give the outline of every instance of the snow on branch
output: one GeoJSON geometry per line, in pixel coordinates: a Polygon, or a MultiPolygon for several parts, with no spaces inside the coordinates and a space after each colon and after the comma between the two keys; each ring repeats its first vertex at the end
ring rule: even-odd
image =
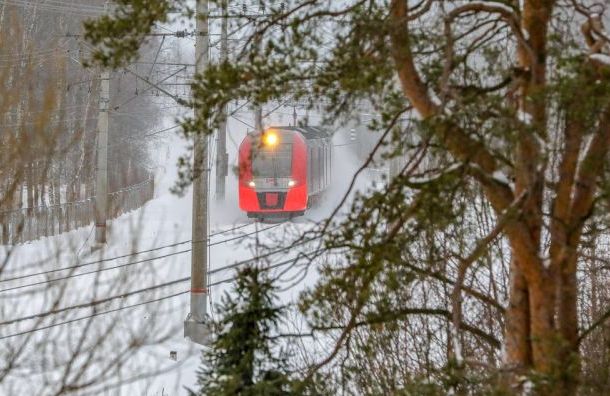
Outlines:
{"type": "Polygon", "coordinates": [[[496,12],[500,11],[507,14],[513,14],[514,10],[509,6],[503,3],[498,2],[480,1],[472,1],[467,4],[474,8],[480,8],[485,11],[489,8],[492,8],[497,11],[492,12],[496,12]]]}
{"type": "Polygon", "coordinates": [[[589,58],[593,61],[599,64],[606,66],[610,66],[610,56],[605,54],[597,53],[589,55],[589,58]]]}
{"type": "Polygon", "coordinates": [[[450,22],[462,14],[468,12],[483,12],[499,14],[507,23],[511,29],[519,44],[523,48],[524,48],[532,60],[535,60],[535,55],[528,41],[529,37],[529,33],[521,29],[519,19],[514,9],[504,3],[484,1],[470,1],[450,11],[445,21],[450,22]]]}
{"type": "Polygon", "coordinates": [[[532,115],[522,110],[519,110],[517,115],[518,119],[518,120],[527,125],[531,125],[532,123],[532,115]]]}
{"type": "Polygon", "coordinates": [[[511,182],[510,181],[504,172],[500,170],[497,170],[493,172],[492,177],[494,180],[502,184],[504,184],[510,186],[511,182]]]}

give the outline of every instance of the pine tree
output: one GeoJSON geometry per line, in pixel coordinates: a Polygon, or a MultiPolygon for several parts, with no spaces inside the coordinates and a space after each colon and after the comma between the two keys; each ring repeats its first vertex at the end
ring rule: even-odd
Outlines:
{"type": "Polygon", "coordinates": [[[280,321],[283,309],[274,305],[277,290],[259,267],[247,267],[238,273],[234,292],[225,294],[219,307],[222,317],[216,324],[217,336],[210,349],[204,352],[198,376],[199,391],[196,395],[204,396],[209,395],[265,395],[274,396],[294,394],[291,390],[297,384],[287,374],[286,361],[272,336],[280,321]]]}

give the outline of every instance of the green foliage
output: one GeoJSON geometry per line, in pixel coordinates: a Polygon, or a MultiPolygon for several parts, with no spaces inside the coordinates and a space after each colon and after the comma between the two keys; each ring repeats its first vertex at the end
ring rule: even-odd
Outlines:
{"type": "Polygon", "coordinates": [[[286,354],[279,346],[275,333],[281,320],[283,309],[276,306],[275,288],[262,269],[255,267],[247,267],[239,271],[233,293],[224,295],[219,310],[222,317],[216,324],[217,335],[210,349],[204,352],[198,378],[199,391],[193,394],[202,396],[211,395],[275,396],[305,394],[317,394],[304,382],[293,378],[289,371],[286,354]]]}
{"type": "MultiPolygon", "coordinates": [[[[446,136],[458,130],[471,140],[467,155],[478,155],[477,148],[485,148],[509,184],[519,164],[518,142],[535,141],[537,166],[528,171],[544,177],[545,196],[553,196],[554,166],[561,161],[562,125],[566,116],[583,123],[589,132],[599,123],[599,108],[607,105],[610,76],[593,69],[586,50],[574,38],[573,12],[557,9],[557,24],[549,27],[548,70],[544,87],[523,93],[519,85],[532,77],[532,71],[521,67],[511,26],[494,12],[463,13],[452,26],[451,60],[446,57],[449,46],[443,27],[448,10],[465,2],[431,2],[431,11],[410,24],[410,48],[425,91],[443,109],[434,117],[421,122],[414,121],[397,78],[391,51],[388,2],[287,2],[290,11],[281,11],[278,2],[264,1],[266,16],[244,20],[255,29],[232,62],[212,64],[194,80],[190,104],[195,110],[195,117],[185,120],[183,130],[186,137],[211,134],[223,119],[218,109],[235,99],[255,104],[286,98],[303,101],[326,114],[325,122],[337,124],[352,119],[359,105],[366,102],[377,116],[366,125],[373,131],[388,133],[380,146],[384,151],[383,158],[405,157],[409,165],[382,190],[357,197],[345,219],[316,230],[324,234],[324,248],[341,256],[322,265],[318,285],[304,295],[300,307],[317,330],[342,328],[347,323],[369,332],[402,329],[410,335],[426,326],[411,327],[409,308],[430,308],[426,314],[437,318],[450,303],[447,297],[454,283],[456,267],[497,220],[480,188],[503,182],[488,174],[474,183],[470,158],[449,153],[446,136]],[[519,105],[544,102],[549,126],[530,123],[517,111],[519,105]],[[397,120],[408,117],[415,127],[406,129],[397,120]]],[[[287,374],[285,358],[278,358],[270,334],[278,323],[281,312],[272,306],[272,287],[252,272],[240,276],[235,299],[225,298],[219,336],[200,376],[203,394],[260,394],[264,392],[294,392],[295,381],[287,374]]],[[[99,47],[94,59],[113,67],[131,58],[154,22],[166,20],[169,2],[121,1],[116,15],[87,25],[89,39],[99,47]]],[[[399,394],[442,394],[450,388],[461,386],[478,394],[498,394],[492,373],[458,370],[443,351],[431,351],[436,364],[406,361],[399,394]]],[[[506,269],[506,245],[498,241],[481,259],[489,269],[477,262],[470,268],[473,288],[480,289],[479,278],[491,277],[497,266],[506,269]]],[[[494,318],[496,308],[471,296],[464,303],[464,316],[484,312],[489,321],[470,320],[471,325],[499,335],[503,320],[494,318]]],[[[379,343],[352,344],[346,336],[343,368],[353,364],[355,356],[365,362],[379,352],[379,343]]],[[[490,365],[500,364],[499,350],[481,346],[480,338],[472,337],[467,355],[486,354],[490,365]]],[[[177,191],[182,191],[194,177],[188,156],[182,160],[177,191]]],[[[400,334],[391,333],[387,340],[407,349],[420,339],[400,339],[400,334]]],[[[343,380],[356,382],[369,373],[345,368],[343,380]]],[[[449,349],[447,338],[436,334],[439,348],[449,349]]],[[[507,290],[494,291],[494,299],[506,300],[507,290]]],[[[549,208],[539,206],[545,217],[549,208]]],[[[514,8],[516,2],[502,1],[514,8]]]]}
{"type": "Polygon", "coordinates": [[[425,239],[426,231],[433,228],[438,231],[451,228],[463,221],[465,207],[460,197],[463,169],[456,167],[441,167],[436,177],[419,178],[400,176],[393,179],[385,190],[356,198],[346,218],[334,226],[337,231],[326,231],[325,248],[330,251],[347,249],[339,267],[333,262],[321,269],[322,277],[316,288],[303,296],[300,308],[312,318],[314,326],[325,327],[329,318],[337,315],[337,306],[344,307],[350,314],[361,315],[364,322],[371,321],[388,324],[397,319],[396,307],[409,303],[408,286],[419,279],[423,274],[436,270],[433,264],[445,255],[445,249],[425,239]],[[427,246],[422,254],[421,246],[427,246]]]}
{"type": "Polygon", "coordinates": [[[145,41],[147,35],[151,33],[156,22],[166,22],[172,6],[177,1],[169,0],[118,0],[112,2],[116,7],[111,15],[105,15],[95,20],[85,22],[84,27],[86,32],[85,38],[97,47],[92,56],[92,62],[107,67],[117,68],[131,61],[136,57],[138,49],[145,41]]]}

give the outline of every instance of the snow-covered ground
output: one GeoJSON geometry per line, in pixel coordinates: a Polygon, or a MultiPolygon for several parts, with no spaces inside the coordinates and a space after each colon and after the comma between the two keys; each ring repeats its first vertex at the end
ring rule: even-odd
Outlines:
{"type": "MultiPolygon", "coordinates": [[[[176,178],[176,160],[184,151],[184,142],[173,133],[155,144],[157,166],[155,198],[140,209],[125,215],[110,224],[107,247],[92,252],[92,227],[82,228],[57,237],[46,238],[10,249],[0,246],[0,260],[10,255],[6,269],[0,279],[0,297],[3,301],[2,321],[101,299],[189,277],[192,199],[190,192],[182,198],[168,192],[176,178]],[[8,281],[2,279],[84,264],[90,265],[8,281]],[[34,282],[46,287],[50,279],[55,287],[43,293],[28,294],[34,282]],[[50,306],[65,285],[65,296],[57,306],[50,306]],[[128,257],[109,260],[114,257],[159,248],[164,248],[128,257]],[[84,274],[55,283],[54,278],[84,274]],[[109,259],[99,264],[94,261],[109,259]]],[[[27,366],[37,361],[36,354],[52,354],[49,344],[66,345],[67,355],[79,347],[79,335],[87,331],[85,341],[111,329],[113,336],[95,357],[100,360],[99,366],[87,367],[82,380],[103,372],[104,355],[110,360],[113,350],[135,340],[154,343],[139,348],[125,356],[123,375],[119,378],[109,377],[105,384],[110,388],[95,387],[84,393],[116,395],[171,395],[184,394],[184,387],[194,387],[200,347],[183,338],[182,323],[188,312],[189,293],[169,298],[164,298],[188,290],[190,284],[188,280],[123,298],[92,307],[73,309],[59,316],[51,315],[41,319],[35,318],[1,326],[0,347],[2,351],[23,343],[22,364],[27,366]],[[52,324],[49,329],[3,339],[2,337],[52,324]],[[139,303],[143,305],[106,314],[98,313],[139,303]],[[176,351],[176,360],[170,359],[171,351],[176,351]],[[88,319],[93,312],[100,315],[88,319]],[[162,298],[156,303],[145,302],[162,298]],[[123,383],[118,387],[111,387],[115,383],[123,383]]],[[[329,215],[340,200],[358,164],[345,144],[346,134],[340,133],[335,136],[334,184],[321,206],[310,210],[303,218],[275,225],[254,223],[238,210],[236,177],[232,171],[227,179],[226,200],[221,203],[211,199],[209,269],[213,270],[256,256],[258,243],[264,245],[286,246],[295,237],[329,215]]],[[[0,394],[20,389],[25,394],[46,394],[43,384],[62,380],[62,370],[46,370],[42,375],[31,369],[32,374],[29,378],[13,375],[0,382],[0,394]]],[[[225,291],[230,290],[234,270],[214,272],[210,279],[211,284],[228,280],[210,288],[210,315],[215,316],[214,305],[225,291]]],[[[248,128],[233,120],[229,125],[228,151],[230,163],[235,164],[237,147],[248,128]]],[[[315,281],[315,273],[310,273],[297,285],[281,294],[282,300],[295,300],[302,289],[315,281]]],[[[273,264],[293,258],[297,251],[308,247],[300,246],[269,257],[266,263],[273,264]]],[[[359,187],[366,187],[366,178],[360,178],[359,187]]],[[[284,120],[275,119],[268,123],[279,124],[284,120]]]]}

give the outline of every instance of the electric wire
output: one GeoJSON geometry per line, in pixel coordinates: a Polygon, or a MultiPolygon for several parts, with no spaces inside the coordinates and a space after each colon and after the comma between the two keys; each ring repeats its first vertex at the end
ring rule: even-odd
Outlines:
{"type": "Polygon", "coordinates": [[[191,251],[191,248],[179,251],[170,253],[163,255],[141,260],[133,261],[108,267],[87,271],[69,275],[31,283],[0,289],[0,293],[22,289],[35,286],[54,283],[60,281],[78,277],[112,270],[132,266],[138,264],[154,261],[186,253],[191,251]]]}
{"type": "Polygon", "coordinates": [[[41,313],[31,315],[0,322],[0,326],[5,326],[27,320],[35,319],[57,314],[76,309],[79,309],[91,307],[109,302],[117,299],[121,299],[149,291],[176,284],[186,281],[182,278],[177,280],[144,288],[97,300],[89,302],[52,310],[41,313]]]}
{"type": "MultiPolygon", "coordinates": [[[[189,252],[192,250],[190,249],[185,249],[185,250],[174,252],[164,255],[126,263],[118,265],[80,273],[67,276],[50,279],[43,281],[2,289],[0,289],[0,293],[38,285],[45,284],[76,277],[110,270],[153,261],[189,252]]],[[[35,274],[26,275],[5,280],[0,280],[0,282],[4,282],[10,280],[22,279],[34,276],[56,272],[69,269],[79,268],[117,259],[116,257],[88,263],[46,271],[35,274]]],[[[209,245],[213,246],[244,238],[255,233],[249,233],[243,235],[215,242],[209,245]]],[[[172,247],[191,242],[190,240],[143,251],[137,253],[139,254],[162,249],[169,247],[172,247]]],[[[275,227],[275,226],[265,228],[263,231],[275,227]]],[[[123,257],[130,256],[135,254],[121,256],[123,257]]]]}
{"type": "Polygon", "coordinates": [[[126,309],[161,301],[179,296],[187,293],[190,291],[183,291],[175,294],[135,304],[128,306],[117,308],[107,311],[100,312],[96,312],[90,315],[48,325],[29,330],[11,334],[4,336],[0,336],[0,340],[11,338],[17,336],[24,335],[64,325],[95,317],[108,314],[126,309]]]}
{"type": "MultiPolygon", "coordinates": [[[[72,269],[84,267],[123,258],[135,256],[140,254],[147,253],[181,245],[191,242],[191,240],[187,240],[179,242],[171,244],[140,251],[134,252],[127,254],[103,259],[85,263],[73,265],[35,273],[17,276],[9,278],[0,279],[0,283],[18,280],[36,276],[49,274],[72,269]]],[[[210,234],[209,238],[220,235],[238,230],[252,224],[252,222],[231,228],[230,230],[225,230],[210,234]]]]}
{"type": "MultiPolygon", "coordinates": [[[[109,310],[100,312],[95,312],[89,315],[28,330],[10,334],[4,336],[0,336],[0,340],[11,338],[16,336],[23,335],[79,321],[98,316],[112,313],[173,298],[190,292],[190,289],[162,297],[133,304],[124,306],[109,310]]],[[[44,317],[64,312],[69,310],[94,306],[116,299],[122,298],[123,295],[110,297],[106,299],[64,308],[55,311],[50,311],[43,313],[26,317],[13,319],[13,320],[1,323],[0,325],[6,325],[30,319],[44,317]]],[[[177,280],[154,286],[125,294],[132,295],[163,287],[188,281],[191,277],[186,277],[177,280]]],[[[266,271],[281,267],[282,266],[294,263],[298,257],[287,260],[265,267],[260,270],[266,271]]],[[[210,283],[209,286],[214,286],[229,282],[235,279],[235,277],[231,277],[223,280],[210,283]]],[[[235,267],[235,265],[230,265],[210,271],[211,274],[230,269],[235,267]]],[[[257,261],[261,257],[255,257],[249,260],[250,262],[257,261]]]]}

